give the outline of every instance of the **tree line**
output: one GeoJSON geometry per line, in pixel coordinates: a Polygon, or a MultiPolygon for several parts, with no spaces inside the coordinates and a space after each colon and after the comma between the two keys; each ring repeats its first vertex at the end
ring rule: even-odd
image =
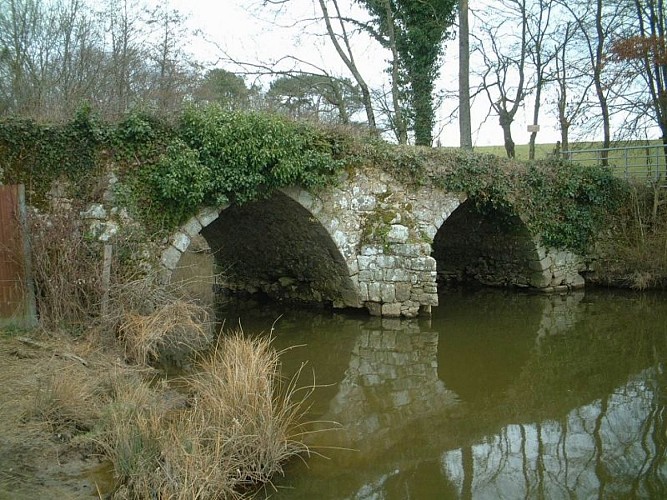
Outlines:
{"type": "MultiPolygon", "coordinates": [[[[363,126],[400,142],[431,146],[439,132],[435,114],[443,99],[457,97],[462,147],[472,147],[470,102],[483,103],[502,131],[507,156],[514,156],[513,126],[520,111],[530,109],[534,125],[547,115],[559,125],[562,149],[568,149],[571,137],[601,136],[607,148],[613,138],[644,138],[657,128],[667,147],[667,50],[664,0],[480,0],[469,7],[467,0],[311,0],[318,32],[329,40],[346,71],[340,72],[285,54],[290,66],[242,60],[240,55],[223,54],[228,69],[207,67],[186,49],[198,34],[189,31],[184,14],[160,5],[150,8],[129,0],[0,0],[0,116],[25,116],[42,120],[64,120],[85,103],[110,120],[138,107],[166,115],[191,102],[217,102],[228,108],[269,109],[298,118],[363,126]],[[386,55],[385,84],[371,86],[368,70],[356,61],[370,43],[386,55]],[[459,37],[459,89],[437,88],[442,68],[448,64],[446,43],[459,37]],[[246,81],[249,75],[271,75],[265,87],[246,81]]],[[[259,7],[290,12],[296,0],[258,0],[259,7]]],[[[535,127],[530,137],[530,156],[534,157],[538,131],[535,127]]]]}

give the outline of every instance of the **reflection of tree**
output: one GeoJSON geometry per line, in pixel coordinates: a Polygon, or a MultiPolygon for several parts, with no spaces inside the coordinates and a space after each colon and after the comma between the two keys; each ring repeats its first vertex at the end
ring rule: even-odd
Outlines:
{"type": "Polygon", "coordinates": [[[667,312],[654,296],[638,295],[630,308],[626,296],[619,300],[611,293],[601,297],[589,293],[575,298],[521,296],[495,303],[492,296],[468,303],[459,297],[444,300],[444,321],[440,324],[436,310],[432,325],[439,325],[439,336],[415,321],[377,319],[358,324],[356,333],[345,337],[349,349],[336,352],[325,346],[329,364],[339,355],[337,386],[331,388],[322,417],[340,421],[345,427],[325,444],[353,446],[357,451],[337,454],[331,462],[309,462],[310,470],[298,484],[307,490],[300,498],[322,497],[323,485],[336,484],[329,498],[354,497],[366,493],[386,498],[405,498],[407,494],[428,491],[421,478],[433,476],[433,462],[439,463],[439,476],[430,480],[434,492],[446,491],[450,498],[504,497],[551,498],[617,496],[659,497],[667,482],[665,458],[665,376],[661,370],[667,347],[663,326],[667,321],[667,312]],[[464,357],[475,370],[479,365],[469,358],[477,354],[462,342],[465,336],[480,335],[473,343],[478,350],[498,350],[509,359],[498,383],[486,398],[463,399],[450,406],[446,404],[452,389],[441,364],[464,357]],[[509,320],[511,316],[533,328],[531,337],[509,320]],[[475,311],[474,321],[461,312],[472,304],[475,311]],[[461,345],[452,341],[460,328],[461,345]],[[443,388],[445,397],[433,397],[443,388]]]}
{"type": "Polygon", "coordinates": [[[618,498],[630,496],[634,498],[663,498],[667,484],[667,466],[665,454],[665,402],[656,386],[662,367],[658,365],[631,377],[626,383],[599,400],[570,411],[562,421],[506,426],[496,435],[462,449],[447,452],[442,456],[443,473],[451,478],[461,477],[459,492],[463,498],[487,497],[507,498],[525,495],[530,498],[561,498],[574,494],[578,497],[618,498]]]}

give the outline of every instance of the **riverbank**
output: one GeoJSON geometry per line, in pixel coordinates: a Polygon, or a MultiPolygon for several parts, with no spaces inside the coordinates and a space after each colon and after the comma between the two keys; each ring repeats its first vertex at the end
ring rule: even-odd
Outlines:
{"type": "Polygon", "coordinates": [[[212,348],[189,357],[191,368],[183,370],[175,377],[148,364],[165,359],[166,350],[133,350],[93,329],[77,340],[66,335],[56,336],[35,332],[12,336],[5,333],[0,338],[0,418],[3,422],[0,435],[0,499],[65,498],[175,498],[237,498],[270,481],[291,456],[308,453],[301,422],[307,390],[297,397],[295,384],[280,380],[279,354],[271,347],[271,335],[252,338],[240,331],[223,332],[212,348]]]}
{"type": "Polygon", "coordinates": [[[47,338],[31,332],[29,337],[0,334],[0,420],[4,423],[0,427],[0,499],[15,500],[41,498],[72,499],[102,497],[113,490],[113,472],[103,458],[75,440],[76,426],[58,425],[52,421],[37,417],[36,411],[50,381],[63,380],[65,374],[77,373],[93,379],[114,366],[123,369],[112,352],[106,352],[94,347],[87,341],[75,341],[66,337],[47,338]]]}

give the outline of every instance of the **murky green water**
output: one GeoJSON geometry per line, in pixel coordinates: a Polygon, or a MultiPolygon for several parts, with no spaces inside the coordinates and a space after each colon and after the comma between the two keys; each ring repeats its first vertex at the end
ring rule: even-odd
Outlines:
{"type": "Polygon", "coordinates": [[[338,430],[312,434],[308,442],[317,455],[287,465],[284,478],[276,478],[273,498],[421,499],[426,498],[666,498],[667,494],[667,466],[665,454],[667,439],[667,295],[593,291],[548,297],[479,289],[443,295],[431,319],[399,320],[336,313],[278,309],[264,304],[242,312],[224,311],[228,326],[241,320],[245,332],[270,331],[274,320],[275,347],[288,350],[282,356],[287,377],[306,361],[321,387],[314,391],[310,419],[340,423],[338,430]]]}

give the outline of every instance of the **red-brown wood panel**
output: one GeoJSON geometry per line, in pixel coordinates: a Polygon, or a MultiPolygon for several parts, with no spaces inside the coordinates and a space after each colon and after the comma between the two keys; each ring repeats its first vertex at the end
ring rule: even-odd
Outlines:
{"type": "Polygon", "coordinates": [[[26,275],[26,248],[23,230],[21,206],[23,198],[23,187],[18,185],[0,185],[0,325],[4,320],[13,319],[22,323],[25,316],[29,314],[30,304],[26,275]]]}

